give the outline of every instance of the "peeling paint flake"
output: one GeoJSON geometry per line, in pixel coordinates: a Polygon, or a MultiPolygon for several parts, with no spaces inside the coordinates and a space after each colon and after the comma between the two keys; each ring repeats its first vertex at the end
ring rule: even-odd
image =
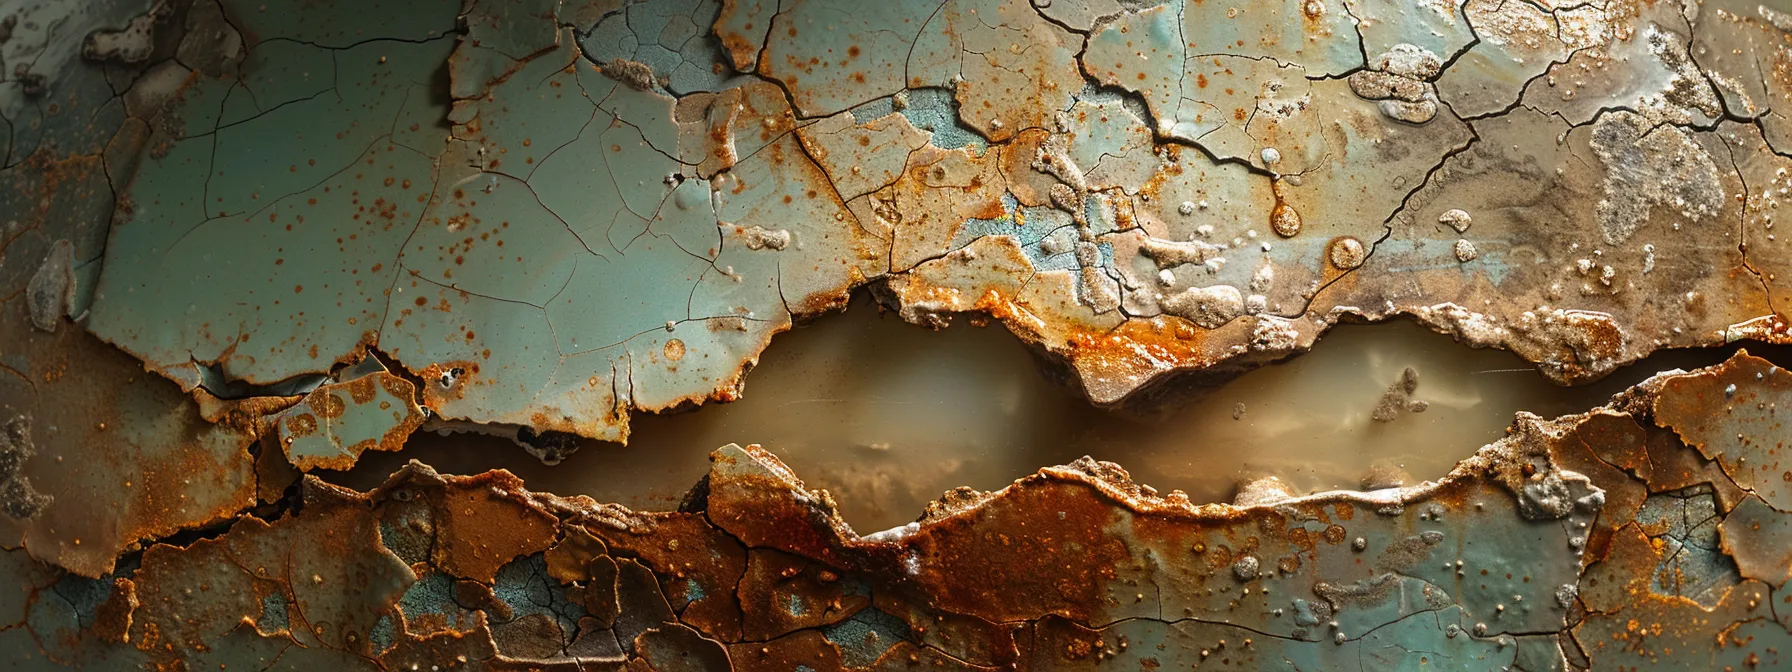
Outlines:
{"type": "MultiPolygon", "coordinates": [[[[1773,385],[1751,378],[1765,363],[1744,353],[1713,369],[1663,376],[1590,413],[1547,420],[1522,414],[1509,436],[1487,446],[1440,481],[1364,493],[1323,493],[1250,506],[1202,505],[1134,483],[1120,466],[1088,459],[1042,470],[996,492],[949,492],[910,526],[862,537],[839,519],[826,492],[808,490],[788,467],[756,445],[715,450],[710,473],[679,513],[651,513],[527,492],[508,473],[447,477],[415,462],[370,493],[344,491],[309,478],[300,486],[304,507],[269,522],[247,516],[221,535],[183,546],[153,544],[127,578],[98,582],[87,601],[33,600],[22,617],[32,631],[51,626],[46,609],[74,607],[88,644],[49,652],[65,665],[101,659],[194,664],[284,647],[371,657],[383,664],[475,658],[493,665],[550,665],[699,656],[716,666],[753,668],[817,651],[844,667],[862,668],[892,656],[934,657],[958,667],[1083,667],[1112,660],[1193,666],[1220,654],[1248,668],[1285,661],[1331,669],[1388,669],[1444,651],[1467,669],[1501,669],[1521,660],[1557,670],[1574,661],[1672,660],[1693,667],[1776,660],[1791,636],[1769,611],[1783,563],[1760,556],[1783,523],[1753,495],[1727,506],[1707,487],[1654,495],[1640,508],[1615,502],[1616,492],[1653,487],[1654,481],[1602,465],[1651,436],[1669,441],[1659,451],[1693,453],[1656,425],[1678,422],[1656,411],[1698,402],[1703,381],[1737,379],[1738,394],[1761,394],[1773,385]],[[1693,600],[1684,589],[1694,548],[1714,554],[1735,550],[1742,575],[1716,573],[1693,600]],[[202,578],[211,588],[201,595],[177,587],[202,578]],[[1714,640],[1708,627],[1734,623],[1714,640]],[[1592,465],[1591,477],[1568,466],[1592,465]]],[[[30,594],[74,589],[39,577],[28,563],[7,565],[30,594]]]]}
{"type": "MultiPolygon", "coordinates": [[[[1792,652],[1792,248],[1776,232],[1779,204],[1792,189],[1792,18],[1753,0],[1706,4],[1355,0],[99,0],[0,7],[0,649],[21,669],[995,670],[997,669],[1784,669],[1792,652]],[[1332,444],[1285,428],[1277,399],[1244,403],[1199,394],[1245,371],[1307,351],[1333,326],[1408,318],[1467,346],[1516,354],[1550,382],[1582,386],[1669,348],[1723,363],[1642,380],[1596,407],[1551,418],[1521,411],[1503,435],[1436,480],[1417,480],[1392,460],[1369,465],[1361,490],[1298,491],[1286,474],[1250,474],[1231,505],[1139,483],[1121,464],[1082,457],[987,491],[960,486],[927,505],[912,522],[882,531],[856,530],[833,495],[749,435],[713,450],[707,472],[659,511],[538,492],[507,470],[443,474],[421,460],[355,489],[329,484],[341,472],[383,474],[457,432],[511,438],[521,448],[492,458],[519,470],[554,466],[585,445],[629,440],[632,421],[739,398],[773,336],[844,308],[858,290],[906,322],[1000,324],[1077,403],[1152,414],[1173,403],[1231,406],[1231,427],[1278,441],[1332,444]]],[[[1479,402],[1417,373],[1371,381],[1351,408],[1372,438],[1479,402]]],[[[983,448],[943,442],[949,465],[917,464],[876,437],[863,445],[899,472],[959,473],[983,448]]],[[[618,455],[580,453],[598,478],[663,479],[618,455]]],[[[657,432],[627,449],[700,459],[705,446],[657,432]]],[[[974,422],[1021,425],[1018,412],[974,422]]]]}

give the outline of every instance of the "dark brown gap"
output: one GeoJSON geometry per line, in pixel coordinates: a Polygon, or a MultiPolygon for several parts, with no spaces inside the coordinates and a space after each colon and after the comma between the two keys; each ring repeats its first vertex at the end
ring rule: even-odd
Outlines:
{"type": "MultiPolygon", "coordinates": [[[[1517,410],[1552,417],[1585,411],[1659,371],[1717,364],[1743,345],[1659,353],[1592,384],[1567,389],[1548,382],[1524,361],[1505,351],[1468,348],[1408,321],[1336,327],[1311,352],[1240,376],[1150,419],[1101,410],[1046,380],[1027,349],[999,327],[977,328],[960,322],[938,333],[911,326],[859,296],[846,311],[777,337],[749,376],[743,400],[669,415],[637,415],[628,446],[591,441],[556,466],[543,465],[505,438],[472,434],[418,433],[399,453],[367,453],[349,473],[319,473],[326,481],[367,489],[413,457],[451,474],[509,468],[536,491],[578,494],[643,510],[671,510],[706,471],[708,452],[726,443],[760,443],[785,460],[809,486],[831,490],[846,519],[864,533],[914,521],[926,503],[957,485],[992,490],[1038,469],[1087,455],[1118,463],[1158,490],[1182,489],[1196,502],[1229,501],[1240,479],[1273,474],[1298,492],[1361,487],[1371,470],[1406,475],[1408,482],[1441,477],[1459,460],[1501,437],[1517,410]],[[1390,422],[1371,420],[1376,402],[1409,366],[1420,380],[1412,398],[1427,403],[1423,413],[1401,412],[1390,422]]],[[[1752,345],[1748,349],[1781,362],[1792,362],[1792,348],[1752,345]]]]}

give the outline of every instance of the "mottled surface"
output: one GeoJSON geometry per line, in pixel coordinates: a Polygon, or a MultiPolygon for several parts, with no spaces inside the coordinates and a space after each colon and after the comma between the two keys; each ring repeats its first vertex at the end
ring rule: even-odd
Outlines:
{"type": "MultiPolygon", "coordinates": [[[[625,442],[631,415],[735,398],[772,336],[868,290],[907,321],[938,328],[963,315],[1000,322],[1093,404],[1144,408],[1185,388],[1303,352],[1337,323],[1408,318],[1470,346],[1509,349],[1558,383],[1586,383],[1659,349],[1787,341],[1789,247],[1774,232],[1778,202],[1792,186],[1792,12],[1743,2],[1247,2],[536,0],[101,0],[0,4],[0,574],[0,645],[20,668],[560,668],[1187,667],[1367,669],[1766,668],[1787,665],[1788,430],[1780,415],[1792,375],[1758,357],[1652,380],[1600,409],[1549,421],[1530,415],[1439,482],[1299,497],[1266,480],[1238,508],[1154,493],[1108,462],[1049,468],[998,492],[952,491],[912,526],[861,538],[769,452],[728,446],[675,513],[531,494],[507,472],[451,478],[418,463],[369,493],[332,487],[302,471],[351,468],[366,450],[395,450],[421,428],[503,434],[553,464],[587,438],[625,442]]],[[[1387,392],[1387,418],[1424,410],[1426,389],[1404,379],[1387,392]]]]}
{"type": "MultiPolygon", "coordinates": [[[[1698,382],[1762,370],[1763,361],[1744,354],[1710,370],[1662,375],[1589,413],[1548,420],[1528,415],[1440,481],[1379,490],[1267,499],[1251,506],[1202,505],[1134,483],[1120,466],[1088,459],[1042,470],[996,492],[949,492],[910,526],[862,537],[840,519],[828,492],[809,489],[782,463],[757,446],[726,446],[711,454],[711,470],[675,512],[645,513],[590,500],[531,493],[507,472],[448,477],[414,461],[370,493],[345,490],[307,476],[287,504],[191,542],[153,544],[120,571],[93,579],[61,574],[8,551],[0,568],[17,587],[0,633],[28,667],[195,669],[246,664],[303,669],[321,659],[346,669],[694,669],[1079,668],[1362,669],[1777,669],[1792,639],[1783,619],[1788,513],[1747,492],[1678,436],[1660,410],[1700,402],[1698,382]]],[[[1738,382],[1739,397],[1779,388],[1792,374],[1776,369],[1738,382]]]]}
{"type": "Polygon", "coordinates": [[[202,2],[89,10],[120,32],[94,34],[92,53],[60,63],[46,92],[14,91],[21,105],[80,86],[101,86],[104,113],[40,118],[29,125],[70,138],[15,154],[71,174],[31,188],[62,197],[87,173],[104,178],[71,232],[44,230],[27,295],[35,325],[62,311],[185,388],[292,385],[376,352],[425,382],[422,403],[441,417],[624,441],[630,413],[733,398],[771,335],[844,302],[849,289],[869,284],[908,320],[937,327],[962,312],[989,314],[1062,368],[1096,404],[1118,404],[1186,372],[1232,372],[1303,351],[1338,321],[1411,316],[1470,345],[1509,348],[1563,383],[1594,379],[1659,348],[1786,339],[1773,305],[1786,252],[1771,230],[1788,161],[1776,149],[1792,39],[1761,14],[1718,8],[1700,14],[1629,2],[1560,8],[1417,5],[1407,10],[1271,0],[1231,8],[1190,3],[1041,10],[1021,2],[791,4],[482,2],[391,0],[349,8],[202,2]]]}

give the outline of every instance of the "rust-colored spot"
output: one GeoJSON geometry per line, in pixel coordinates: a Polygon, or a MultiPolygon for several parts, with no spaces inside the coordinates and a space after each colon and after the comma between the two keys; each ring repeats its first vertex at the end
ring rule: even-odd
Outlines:
{"type": "Polygon", "coordinates": [[[307,405],[320,417],[327,420],[341,417],[347,407],[343,399],[327,388],[321,388],[307,397],[307,405]]]}
{"type": "Polygon", "coordinates": [[[371,402],[375,397],[378,389],[374,380],[376,376],[368,375],[347,382],[344,386],[349,392],[351,400],[357,405],[362,405],[371,402]]]}
{"type": "Polygon", "coordinates": [[[288,417],[286,421],[288,433],[293,436],[300,437],[314,433],[317,428],[317,418],[309,413],[299,413],[288,417]]]}

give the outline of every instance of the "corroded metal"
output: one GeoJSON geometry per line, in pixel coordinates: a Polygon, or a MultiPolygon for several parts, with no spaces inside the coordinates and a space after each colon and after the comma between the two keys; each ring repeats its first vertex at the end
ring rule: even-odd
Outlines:
{"type": "MultiPolygon", "coordinates": [[[[93,580],[46,569],[16,551],[0,554],[11,585],[2,637],[39,667],[197,669],[218,664],[299,667],[325,661],[351,669],[637,669],[778,669],[993,668],[1446,669],[1778,669],[1792,640],[1780,611],[1787,575],[1783,556],[1792,515],[1714,469],[1690,478],[1669,469],[1675,461],[1711,464],[1673,429],[1672,409],[1704,403],[1709,381],[1737,380],[1735,398],[1749,400],[1792,384],[1792,374],[1744,354],[1710,370],[1662,375],[1588,413],[1548,420],[1528,415],[1440,481],[1380,490],[1272,498],[1250,506],[1202,505],[1133,482],[1119,465],[1088,460],[1042,470],[996,492],[949,492],[911,525],[861,536],[838,518],[828,492],[808,490],[786,466],[756,445],[715,450],[711,470],[676,512],[652,513],[526,491],[508,472],[446,477],[415,461],[370,493],[351,492],[307,477],[291,509],[242,518],[216,535],[183,544],[154,543],[129,567],[93,580]]],[[[1785,439],[1784,431],[1745,432],[1749,440],[1785,439]]]]}
{"type": "MultiPolygon", "coordinates": [[[[1101,406],[1149,398],[1187,374],[1228,374],[1303,352],[1337,323],[1409,318],[1471,346],[1510,349],[1559,383],[1588,382],[1659,349],[1792,341],[1784,313],[1792,248],[1774,232],[1778,203],[1792,186],[1792,10],[1740,2],[1251,2],[711,0],[103,0],[0,8],[0,647],[20,669],[454,669],[1287,668],[1300,669],[1774,669],[1788,662],[1792,466],[1784,465],[1792,373],[1747,354],[1705,371],[1664,374],[1587,413],[1550,420],[1529,416],[1439,482],[1302,496],[1264,480],[1239,506],[1200,504],[1135,483],[1120,466],[1091,460],[1045,469],[997,492],[952,491],[909,526],[862,536],[766,450],[725,446],[679,511],[651,512],[531,492],[506,472],[447,477],[417,462],[368,493],[336,488],[303,471],[351,468],[366,450],[396,450],[416,431],[451,428],[509,433],[550,463],[578,436],[625,442],[631,415],[735,398],[771,337],[867,288],[908,321],[940,328],[962,314],[997,320],[1101,406]]],[[[1424,409],[1406,378],[1387,393],[1388,416],[1424,409]]]]}
{"type": "Polygon", "coordinates": [[[1187,2],[1040,8],[1017,0],[859,3],[605,2],[388,0],[342,7],[210,1],[99,5],[80,14],[89,46],[45,60],[13,93],[21,115],[39,114],[34,95],[72,112],[117,95],[91,115],[15,116],[15,182],[84,209],[19,263],[34,324],[52,329],[63,311],[189,391],[241,384],[301,395],[316,378],[377,353],[424,382],[422,403],[444,418],[625,441],[630,413],[733,398],[769,338],[869,284],[908,320],[937,327],[966,312],[990,315],[1067,372],[1096,404],[1117,404],[1188,371],[1234,372],[1305,350],[1335,323],[1407,316],[1473,345],[1510,348],[1562,383],[1593,380],[1656,349],[1787,338],[1775,306],[1787,249],[1771,230],[1788,163],[1779,149],[1792,36],[1752,7],[1685,12],[1661,3],[1549,8],[1478,2],[1411,9],[1291,0],[1228,8],[1187,2]]]}

